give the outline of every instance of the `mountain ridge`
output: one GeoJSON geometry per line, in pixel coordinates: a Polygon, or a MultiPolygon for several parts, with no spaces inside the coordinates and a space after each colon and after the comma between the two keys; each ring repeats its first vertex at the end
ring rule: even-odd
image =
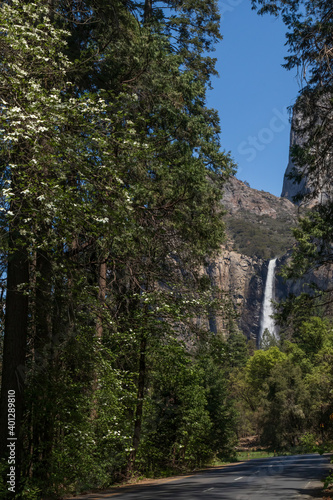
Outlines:
{"type": "Polygon", "coordinates": [[[296,225],[299,209],[288,199],[279,197],[267,192],[254,189],[232,176],[226,184],[222,202],[227,212],[225,217],[227,237],[227,248],[251,257],[255,256],[264,260],[282,256],[291,248],[294,242],[292,230],[296,225]]]}

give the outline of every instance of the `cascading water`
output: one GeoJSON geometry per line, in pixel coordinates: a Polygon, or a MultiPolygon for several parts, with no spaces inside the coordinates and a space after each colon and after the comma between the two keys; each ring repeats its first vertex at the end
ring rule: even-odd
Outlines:
{"type": "Polygon", "coordinates": [[[275,323],[272,317],[271,317],[274,312],[272,304],[272,300],[274,295],[274,282],[275,274],[276,258],[269,261],[268,270],[265,287],[264,296],[260,329],[260,333],[259,342],[261,341],[263,333],[267,329],[275,337],[277,336],[276,331],[275,323]]]}

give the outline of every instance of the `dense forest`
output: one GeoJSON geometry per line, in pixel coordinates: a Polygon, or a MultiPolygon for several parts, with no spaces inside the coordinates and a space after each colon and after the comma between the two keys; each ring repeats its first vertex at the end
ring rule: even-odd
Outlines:
{"type": "MultiPolygon", "coordinates": [[[[214,44],[221,38],[216,0],[114,1],[94,0],[1,1],[0,22],[1,258],[1,400],[0,404],[1,498],[30,499],[57,498],[124,481],[137,475],[156,476],[233,458],[239,438],[256,434],[262,445],[281,451],[296,447],[307,451],[329,449],[333,440],[333,363],[332,290],[318,290],[289,299],[279,307],[280,340],[265,334],[259,347],[248,342],[236,326],[235,314],[228,295],[214,288],[201,269],[225,242],[224,212],[221,200],[225,181],[236,172],[231,156],[221,149],[219,119],[215,110],[206,107],[206,94],[215,71],[214,44]],[[223,317],[224,332],[212,333],[201,319],[208,317],[216,308],[223,317]]],[[[253,8],[282,16],[287,26],[291,54],[286,66],[308,68],[309,76],[297,101],[307,141],[294,151],[295,162],[314,186],[309,196],[315,197],[331,176],[332,50],[333,12],[329,1],[257,1],[253,8]]],[[[294,231],[294,253],[284,276],[293,280],[310,269],[332,266],[332,201],[329,194],[300,220],[294,231]]]]}

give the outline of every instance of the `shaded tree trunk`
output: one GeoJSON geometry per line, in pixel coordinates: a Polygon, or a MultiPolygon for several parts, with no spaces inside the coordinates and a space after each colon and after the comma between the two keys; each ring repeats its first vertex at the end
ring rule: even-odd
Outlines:
{"type": "Polygon", "coordinates": [[[137,399],[137,403],[135,415],[134,428],[132,443],[132,450],[129,458],[128,467],[128,473],[131,473],[134,469],[136,457],[138,449],[140,443],[143,411],[144,393],[146,370],[146,355],[147,339],[146,334],[143,333],[141,337],[140,348],[139,369],[138,386],[137,399]]]}
{"type": "MultiPolygon", "coordinates": [[[[98,302],[99,310],[96,323],[96,337],[100,342],[103,334],[103,306],[105,301],[106,295],[106,288],[107,266],[106,259],[104,259],[98,267],[98,302]]],[[[96,369],[93,376],[93,384],[92,388],[93,396],[93,405],[91,413],[91,419],[97,418],[97,403],[96,392],[98,388],[98,374],[96,369]]]]}
{"type": "Polygon", "coordinates": [[[145,0],[144,11],[144,23],[148,23],[152,15],[152,6],[153,0],[145,0]]]}
{"type": "Polygon", "coordinates": [[[35,312],[36,322],[36,336],[34,344],[35,352],[37,358],[42,356],[45,366],[51,362],[52,340],[52,311],[51,294],[52,266],[49,255],[44,251],[40,251],[37,253],[36,266],[37,275],[36,286],[36,308],[35,312]],[[47,351],[43,354],[42,352],[46,347],[47,351]],[[46,355],[48,359],[44,359],[46,355]]]}
{"type": "Polygon", "coordinates": [[[100,311],[97,318],[96,327],[96,337],[100,340],[103,334],[103,314],[102,309],[105,301],[106,295],[106,283],[107,267],[106,258],[102,262],[99,267],[98,278],[98,299],[99,303],[100,311]]]}
{"type": "Polygon", "coordinates": [[[18,484],[19,476],[20,458],[22,445],[21,432],[24,408],[24,394],[26,369],[25,365],[26,359],[28,320],[28,296],[24,287],[29,281],[29,265],[25,247],[17,248],[18,233],[12,230],[9,242],[9,251],[7,275],[6,310],[2,377],[0,411],[0,448],[1,458],[8,454],[8,437],[10,437],[8,426],[8,391],[15,391],[15,428],[13,437],[17,437],[16,446],[16,485],[18,484]]]}
{"type": "MultiPolygon", "coordinates": [[[[35,317],[34,360],[34,383],[38,390],[34,401],[32,401],[34,413],[32,418],[33,426],[33,446],[35,463],[40,462],[44,464],[45,469],[47,469],[47,461],[51,455],[52,447],[52,440],[54,421],[53,410],[48,406],[48,402],[51,398],[52,388],[53,344],[52,329],[52,269],[51,256],[46,252],[42,250],[38,250],[36,257],[36,282],[35,309],[34,313],[35,317]],[[39,417],[40,412],[44,418],[39,417]]],[[[34,475],[39,474],[35,470],[34,475]]]]}

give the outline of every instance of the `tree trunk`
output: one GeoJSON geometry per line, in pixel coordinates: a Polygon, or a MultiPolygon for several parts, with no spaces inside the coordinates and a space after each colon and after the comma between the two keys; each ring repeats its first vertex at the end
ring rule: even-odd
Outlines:
{"type": "Polygon", "coordinates": [[[15,437],[18,441],[14,441],[16,450],[16,488],[18,484],[21,450],[22,446],[21,431],[24,408],[25,367],[27,340],[28,318],[28,297],[23,286],[29,282],[29,266],[26,252],[24,248],[17,248],[16,232],[11,232],[7,274],[7,282],[5,328],[2,377],[0,409],[0,449],[1,457],[8,455],[8,437],[15,437]],[[9,432],[8,423],[8,391],[15,395],[15,421],[14,436],[9,432]]]}
{"type": "Polygon", "coordinates": [[[38,358],[41,358],[43,366],[47,367],[51,363],[52,347],[52,314],[51,291],[52,269],[52,265],[50,261],[50,256],[44,251],[39,251],[37,254],[36,265],[37,276],[36,283],[36,306],[35,310],[36,324],[36,337],[34,342],[35,354],[38,364],[38,358]]]}
{"type": "Polygon", "coordinates": [[[142,417],[143,412],[144,392],[145,383],[146,367],[146,355],[147,337],[143,332],[141,339],[140,346],[139,373],[138,382],[137,405],[135,415],[134,430],[132,444],[132,450],[129,458],[128,467],[128,473],[133,472],[135,464],[136,456],[140,442],[141,435],[142,417]]]}
{"type": "MultiPolygon", "coordinates": [[[[32,402],[34,409],[32,420],[33,434],[33,453],[35,465],[39,462],[45,464],[44,468],[47,469],[46,465],[51,455],[54,423],[53,411],[48,405],[51,398],[52,388],[53,345],[52,328],[52,266],[50,254],[42,250],[38,250],[36,257],[36,274],[35,317],[34,360],[34,383],[38,390],[37,394],[32,402]]],[[[34,471],[34,475],[39,474],[34,471]]],[[[46,235],[47,230],[44,227],[46,235]]]]}
{"type": "MultiPolygon", "coordinates": [[[[99,309],[97,317],[96,326],[96,337],[98,341],[101,341],[103,333],[103,306],[105,301],[106,293],[106,286],[107,264],[105,258],[98,267],[98,305],[99,309]]],[[[98,388],[98,373],[95,369],[93,377],[93,385],[92,389],[93,395],[93,404],[91,412],[91,420],[95,419],[97,416],[97,400],[95,394],[98,388]]]]}
{"type": "Polygon", "coordinates": [[[106,279],[107,269],[106,259],[105,258],[99,267],[98,280],[99,291],[98,292],[98,298],[100,310],[98,314],[96,325],[96,337],[101,340],[103,333],[103,311],[102,311],[105,300],[106,294],[106,279]]]}
{"type": "Polygon", "coordinates": [[[145,0],[144,11],[144,23],[148,23],[151,17],[152,13],[152,6],[153,0],[145,0]]]}

